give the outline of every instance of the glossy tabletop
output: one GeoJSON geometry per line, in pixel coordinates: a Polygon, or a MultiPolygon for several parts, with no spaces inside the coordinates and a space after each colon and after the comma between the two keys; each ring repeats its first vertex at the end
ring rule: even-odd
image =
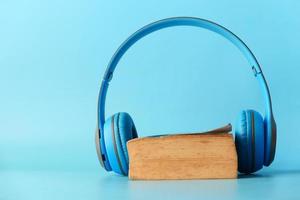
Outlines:
{"type": "Polygon", "coordinates": [[[180,199],[250,199],[300,199],[299,188],[300,170],[281,170],[277,169],[275,170],[264,170],[259,175],[241,176],[237,179],[231,180],[198,180],[176,181],[131,181],[124,177],[105,173],[101,170],[92,172],[74,171],[0,171],[0,199],[6,200],[15,199],[28,199],[32,200],[39,199],[57,199],[71,199],[75,200],[80,199],[87,199],[91,200],[96,199],[124,199],[142,199],[146,200],[155,199],[173,199],[171,200],[180,199]]]}

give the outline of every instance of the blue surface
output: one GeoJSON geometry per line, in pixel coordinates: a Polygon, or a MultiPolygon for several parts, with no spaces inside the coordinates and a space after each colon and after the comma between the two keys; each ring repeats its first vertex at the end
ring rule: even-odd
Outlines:
{"type": "MultiPolygon", "coordinates": [[[[295,0],[279,1],[195,1],[123,1],[40,1],[36,0],[20,1],[0,1],[0,92],[0,199],[60,199],[107,198],[111,196],[133,198],[145,196],[149,199],[156,198],[187,197],[198,199],[205,196],[217,199],[221,197],[245,199],[253,197],[263,199],[274,196],[278,199],[299,199],[300,144],[299,146],[300,97],[299,62],[300,2],[295,0]],[[95,150],[94,137],[97,97],[100,81],[111,56],[122,41],[135,30],[152,21],[173,16],[193,16],[208,19],[223,25],[243,39],[255,54],[263,69],[271,90],[274,112],[278,128],[278,142],[275,160],[271,167],[265,168],[255,177],[228,181],[146,182],[132,182],[124,178],[105,173],[99,166],[95,150]]],[[[246,61],[235,47],[220,37],[207,31],[184,27],[155,33],[134,46],[122,60],[114,75],[114,80],[108,93],[107,110],[108,115],[121,111],[126,111],[132,116],[140,136],[145,135],[208,130],[235,120],[241,109],[254,109],[263,112],[263,104],[258,85],[249,69],[246,61]]]]}
{"type": "Polygon", "coordinates": [[[194,199],[203,199],[214,200],[223,199],[233,200],[240,199],[249,200],[258,199],[256,200],[265,199],[279,200],[286,199],[299,199],[299,186],[300,170],[272,170],[261,175],[244,177],[232,180],[201,180],[179,181],[130,181],[125,177],[114,175],[108,175],[101,172],[91,172],[83,171],[79,172],[69,171],[12,171],[0,172],[1,179],[0,184],[2,190],[0,194],[0,199],[10,200],[11,199],[42,199],[47,200],[58,199],[87,199],[91,200],[96,199],[155,199],[159,200],[194,199]]]}

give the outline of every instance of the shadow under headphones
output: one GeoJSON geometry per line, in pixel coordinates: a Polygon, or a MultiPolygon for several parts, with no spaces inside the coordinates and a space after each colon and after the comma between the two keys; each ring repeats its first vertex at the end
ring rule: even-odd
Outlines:
{"type": "Polygon", "coordinates": [[[247,59],[254,73],[255,78],[258,80],[264,98],[265,110],[265,115],[264,117],[256,111],[252,110],[244,110],[240,113],[235,130],[235,141],[238,157],[238,168],[239,172],[248,174],[260,170],[263,166],[269,166],[274,159],[276,146],[276,124],[273,116],[271,100],[269,89],[260,66],[254,55],[242,40],[230,31],[222,26],[210,21],[198,18],[186,17],[177,17],[173,18],[169,18],[158,21],[145,26],[134,33],[125,41],[121,45],[110,60],[102,81],[98,101],[97,123],[96,134],[96,144],[97,154],[101,165],[107,171],[111,171],[123,175],[128,175],[129,165],[129,161],[126,142],[138,136],[133,120],[128,113],[116,113],[105,121],[105,101],[109,83],[112,79],[113,73],[120,59],[132,45],[140,39],[149,34],[158,30],[175,26],[191,26],[203,28],[219,34],[227,39],[235,45],[243,54],[247,59]]]}

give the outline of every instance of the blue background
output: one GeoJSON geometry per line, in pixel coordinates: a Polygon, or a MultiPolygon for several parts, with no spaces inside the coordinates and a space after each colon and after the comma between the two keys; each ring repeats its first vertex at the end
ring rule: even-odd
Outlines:
{"type": "MultiPolygon", "coordinates": [[[[178,191],[175,197],[238,198],[291,197],[299,196],[297,189],[300,176],[299,139],[300,104],[298,100],[300,96],[299,61],[300,2],[295,0],[281,1],[195,1],[74,1],[2,0],[0,4],[0,92],[0,195],[0,199],[41,198],[57,199],[60,197],[78,199],[87,198],[119,197],[140,198],[145,195],[151,198],[163,197],[173,199],[174,191],[178,191]],[[226,27],[242,38],[254,53],[262,67],[271,90],[274,112],[278,128],[278,138],[276,159],[270,168],[265,168],[255,176],[227,181],[147,182],[132,182],[123,177],[105,173],[99,166],[94,145],[94,132],[96,124],[96,109],[98,91],[106,66],[117,47],[132,33],[142,26],[159,19],[174,16],[192,16],[212,20],[226,27]]],[[[240,109],[252,108],[264,113],[264,107],[258,84],[254,77],[248,64],[237,48],[220,36],[205,30],[188,27],[179,27],[164,30],[152,34],[133,46],[121,61],[116,71],[108,92],[106,110],[108,115],[121,111],[128,111],[134,119],[140,136],[178,132],[203,131],[235,121],[240,109]]]]}

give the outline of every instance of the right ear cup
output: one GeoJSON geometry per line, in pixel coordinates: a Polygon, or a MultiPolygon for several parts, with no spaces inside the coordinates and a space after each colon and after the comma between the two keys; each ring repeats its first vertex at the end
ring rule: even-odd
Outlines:
{"type": "Polygon", "coordinates": [[[257,112],[253,110],[245,110],[241,112],[237,122],[235,133],[235,141],[238,157],[238,168],[239,172],[249,174],[255,172],[263,167],[264,157],[264,125],[262,116],[257,112]]]}
{"type": "Polygon", "coordinates": [[[113,171],[119,174],[124,175],[128,175],[129,165],[129,161],[127,149],[127,141],[138,137],[136,129],[134,123],[132,119],[128,113],[122,113],[118,113],[114,115],[107,120],[104,125],[104,136],[105,144],[107,152],[108,159],[113,171]]]}

